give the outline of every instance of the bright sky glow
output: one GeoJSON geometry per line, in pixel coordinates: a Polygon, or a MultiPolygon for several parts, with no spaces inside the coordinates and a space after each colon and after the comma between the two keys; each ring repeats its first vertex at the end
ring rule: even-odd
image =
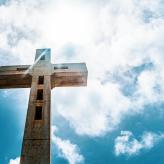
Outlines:
{"type": "Polygon", "coordinates": [[[42,19],[41,22],[42,22],[40,26],[41,30],[45,36],[47,41],[48,39],[50,42],[60,46],[70,42],[71,43],[82,44],[87,43],[91,40],[93,31],[93,21],[91,13],[91,11],[83,6],[77,5],[79,6],[75,6],[70,4],[69,5],[61,4],[63,5],[58,5],[55,9],[51,8],[44,12],[44,16],[43,17],[45,16],[44,21],[42,19]]]}

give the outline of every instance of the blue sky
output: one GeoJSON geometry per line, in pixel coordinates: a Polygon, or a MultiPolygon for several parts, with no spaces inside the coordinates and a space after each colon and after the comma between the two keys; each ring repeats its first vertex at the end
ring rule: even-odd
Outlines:
{"type": "MultiPolygon", "coordinates": [[[[164,149],[164,129],[163,125],[164,117],[164,49],[164,1],[162,0],[105,0],[101,1],[69,0],[50,0],[47,4],[47,0],[39,0],[35,1],[31,0],[10,0],[6,1],[0,0],[0,66],[9,65],[32,64],[35,56],[35,50],[38,48],[50,47],[52,51],[52,63],[71,62],[86,62],[88,70],[88,86],[76,88],[56,88],[52,90],[52,163],[63,164],[106,164],[110,163],[115,164],[164,164],[164,159],[163,155],[164,149]]],[[[0,91],[0,163],[5,164],[18,164],[19,160],[30,89],[9,89],[0,91]]]]}

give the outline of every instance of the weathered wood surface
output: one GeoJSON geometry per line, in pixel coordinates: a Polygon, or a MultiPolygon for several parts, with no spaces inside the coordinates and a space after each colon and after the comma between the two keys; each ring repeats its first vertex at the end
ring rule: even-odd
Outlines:
{"type": "Polygon", "coordinates": [[[15,66],[1,66],[0,69],[0,89],[11,88],[30,88],[31,86],[32,77],[28,72],[28,68],[31,66],[27,65],[22,66],[19,65],[15,66]]]}
{"type": "MultiPolygon", "coordinates": [[[[72,86],[70,87],[79,86],[86,86],[87,84],[87,77],[88,73],[87,71],[86,64],[84,63],[71,63],[67,64],[52,64],[51,67],[51,88],[58,87],[67,87],[72,86]]],[[[22,66],[19,65],[15,66],[1,66],[0,69],[0,89],[11,88],[29,88],[31,87],[32,77],[31,72],[33,69],[34,68],[30,69],[30,65],[24,65],[22,66]]],[[[38,66],[37,75],[40,69],[41,73],[45,70],[41,70],[38,66]]]]}
{"type": "Polygon", "coordinates": [[[72,86],[70,87],[81,86],[86,86],[87,84],[87,74],[88,76],[87,68],[85,63],[70,63],[68,64],[53,64],[52,67],[51,84],[51,86],[52,88],[57,87],[67,87],[72,86]]]}
{"type": "Polygon", "coordinates": [[[50,108],[51,104],[51,91],[50,80],[50,76],[45,75],[44,78],[44,84],[39,86],[38,81],[38,76],[36,75],[37,76],[33,76],[32,81],[30,96],[27,114],[23,140],[21,156],[21,160],[20,164],[50,164],[51,146],[50,140],[51,124],[51,116],[50,112],[51,112],[50,108]],[[35,120],[35,114],[36,106],[41,106],[42,108],[42,119],[40,120],[35,120]],[[37,100],[37,92],[38,88],[44,90],[43,99],[44,100],[37,100]]]}

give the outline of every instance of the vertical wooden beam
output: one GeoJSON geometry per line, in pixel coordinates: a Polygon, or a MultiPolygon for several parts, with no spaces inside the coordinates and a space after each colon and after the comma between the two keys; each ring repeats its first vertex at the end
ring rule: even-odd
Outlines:
{"type": "Polygon", "coordinates": [[[29,101],[27,114],[25,127],[23,141],[21,156],[21,160],[20,163],[23,164],[50,164],[51,162],[51,144],[50,140],[51,134],[50,136],[51,130],[51,113],[50,109],[51,101],[51,72],[50,55],[50,51],[46,51],[45,55],[46,55],[44,60],[40,58],[38,61],[38,59],[39,53],[43,54],[43,50],[38,50],[36,54],[36,58],[37,62],[36,61],[35,65],[32,70],[32,82],[29,101]],[[39,81],[39,76],[44,76],[44,80],[42,85],[39,81]],[[42,96],[42,91],[43,91],[43,95],[42,96]]]}
{"type": "Polygon", "coordinates": [[[21,157],[21,164],[50,164],[50,152],[51,147],[50,138],[50,130],[51,132],[50,126],[51,128],[50,109],[51,95],[50,76],[48,76],[50,75],[44,76],[44,84],[39,86],[38,81],[38,76],[33,76],[29,102],[27,115],[25,128],[23,141],[21,157]],[[43,100],[37,100],[37,95],[38,89],[43,89],[43,100]],[[40,120],[36,119],[36,109],[41,110],[42,114],[42,116],[40,120]]]}

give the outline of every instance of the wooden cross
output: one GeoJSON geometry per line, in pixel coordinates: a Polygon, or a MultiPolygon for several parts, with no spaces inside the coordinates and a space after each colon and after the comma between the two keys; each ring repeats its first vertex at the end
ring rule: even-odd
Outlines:
{"type": "Polygon", "coordinates": [[[37,49],[36,52],[35,63],[32,65],[3,66],[0,67],[0,89],[11,88],[31,88],[30,93],[27,115],[22,146],[21,156],[20,163],[23,164],[50,164],[51,162],[50,153],[51,155],[51,90],[55,87],[81,86],[87,86],[87,76],[88,72],[85,63],[80,63],[58,64],[51,64],[51,49],[37,49]]]}

